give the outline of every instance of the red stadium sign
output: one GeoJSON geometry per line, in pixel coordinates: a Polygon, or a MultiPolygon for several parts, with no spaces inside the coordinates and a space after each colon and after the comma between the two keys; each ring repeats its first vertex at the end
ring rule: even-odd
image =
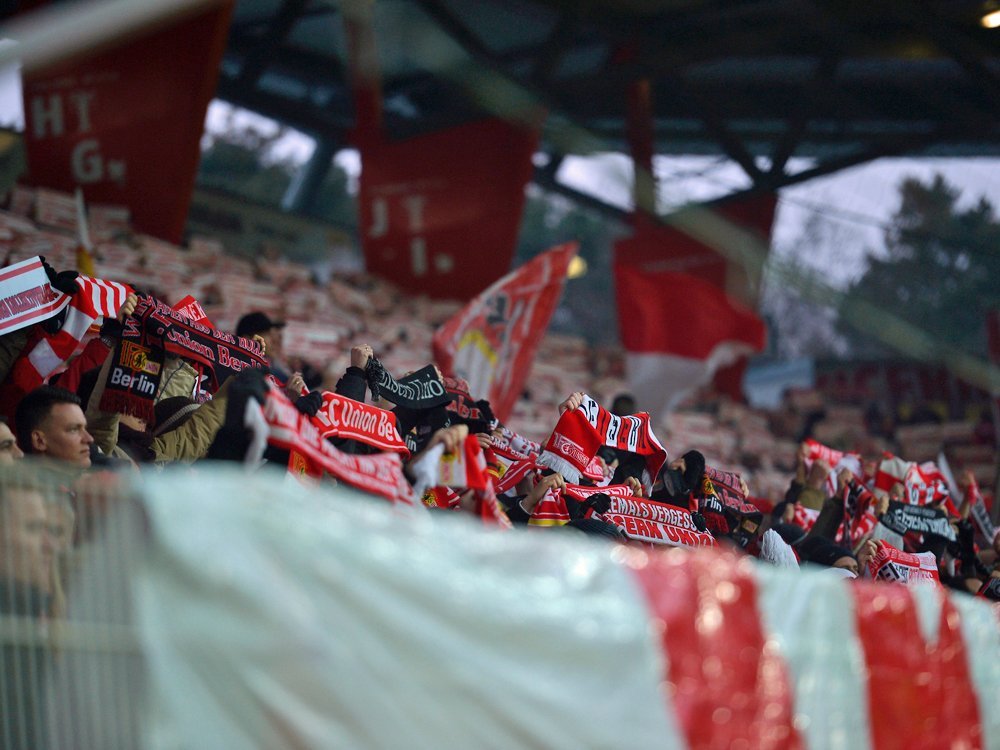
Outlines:
{"type": "Polygon", "coordinates": [[[128,206],[136,229],[174,243],[180,243],[200,156],[199,147],[207,106],[213,94],[233,3],[228,2],[100,53],[30,73],[24,79],[25,141],[31,183],[69,192],[82,187],[87,201],[128,206]]]}
{"type": "Polygon", "coordinates": [[[407,290],[440,298],[470,299],[510,269],[524,202],[524,189],[532,173],[532,156],[538,139],[535,133],[499,120],[486,120],[394,143],[375,138],[361,143],[360,221],[367,270],[390,280],[407,290]]]}

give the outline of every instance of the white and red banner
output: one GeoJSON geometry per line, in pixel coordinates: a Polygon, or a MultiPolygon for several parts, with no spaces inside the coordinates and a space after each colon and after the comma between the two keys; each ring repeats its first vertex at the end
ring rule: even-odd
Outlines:
{"type": "Polygon", "coordinates": [[[165,472],[143,482],[144,506],[150,518],[149,552],[137,567],[136,617],[150,700],[174,745],[266,748],[301,747],[466,748],[652,748],[660,750],[731,748],[786,750],[999,748],[1000,618],[987,601],[933,587],[909,587],[835,577],[827,570],[778,568],[716,549],[635,549],[560,532],[499,533],[459,517],[405,516],[332,487],[306,492],[276,476],[258,475],[253,481],[221,470],[197,474],[165,472]]]}
{"type": "Polygon", "coordinates": [[[634,235],[616,242],[614,267],[620,336],[627,353],[626,365],[631,390],[639,399],[640,406],[658,418],[678,404],[688,394],[715,379],[715,388],[736,400],[742,400],[741,378],[747,355],[763,350],[765,337],[764,323],[754,314],[757,292],[745,268],[730,260],[738,243],[755,242],[762,248],[768,247],[776,204],[775,195],[765,194],[721,206],[699,218],[678,221],[677,226],[635,221],[634,235]]]}
{"type": "Polygon", "coordinates": [[[25,145],[30,182],[70,193],[81,187],[88,202],[128,206],[134,228],[173,243],[181,241],[200,156],[200,143],[208,104],[214,93],[233,4],[232,0],[219,0],[200,12],[109,49],[27,74],[24,79],[25,145]]]}
{"type": "Polygon", "coordinates": [[[615,282],[621,340],[626,352],[626,366],[630,390],[643,408],[658,417],[670,411],[686,397],[710,382],[716,371],[764,349],[765,327],[763,321],[752,311],[726,296],[722,290],[708,282],[692,275],[670,271],[652,272],[637,264],[628,263],[626,254],[619,249],[615,260],[615,282]]]}
{"type": "Polygon", "coordinates": [[[367,270],[390,280],[407,291],[448,299],[467,299],[480,292],[509,270],[516,244],[524,200],[524,188],[531,177],[537,133],[502,120],[488,119],[392,142],[368,132],[359,134],[358,143],[362,164],[359,195],[360,231],[367,270]]]}
{"type": "Polygon", "coordinates": [[[898,549],[882,540],[876,542],[878,548],[877,553],[867,560],[867,577],[880,581],[909,584],[921,582],[939,582],[936,558],[932,552],[910,553],[898,549]]]}
{"type": "Polygon", "coordinates": [[[530,371],[537,350],[562,293],[569,264],[579,248],[577,243],[567,243],[544,252],[494,283],[468,303],[436,332],[432,343],[434,360],[445,374],[466,380],[473,398],[488,400],[495,415],[501,421],[508,419],[530,371]]]}
{"type": "Polygon", "coordinates": [[[69,303],[70,297],[52,288],[40,257],[36,256],[3,268],[0,272],[0,335],[4,335],[49,318],[57,314],[69,303]]]}

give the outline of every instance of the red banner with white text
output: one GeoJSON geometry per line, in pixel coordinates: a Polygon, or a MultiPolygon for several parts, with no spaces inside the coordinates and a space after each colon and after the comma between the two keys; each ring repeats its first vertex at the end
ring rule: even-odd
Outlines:
{"type": "Polygon", "coordinates": [[[524,201],[524,189],[533,172],[532,158],[538,134],[499,120],[485,120],[415,137],[398,143],[375,138],[359,143],[363,167],[360,182],[360,232],[368,271],[387,278],[404,289],[438,298],[470,299],[509,270],[516,243],[524,201]]]}
{"type": "Polygon", "coordinates": [[[94,54],[30,73],[24,78],[25,144],[31,184],[71,192],[81,187],[88,203],[127,205],[136,229],[176,244],[181,241],[198,164],[206,110],[215,90],[218,70],[227,35],[233,2],[229,0],[215,4],[206,10],[94,54]]]}

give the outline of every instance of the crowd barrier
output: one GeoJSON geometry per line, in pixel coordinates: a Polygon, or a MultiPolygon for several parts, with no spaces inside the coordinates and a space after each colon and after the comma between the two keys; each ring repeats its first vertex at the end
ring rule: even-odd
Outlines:
{"type": "Polygon", "coordinates": [[[930,588],[848,581],[829,570],[783,570],[713,550],[671,550],[662,554],[601,542],[569,529],[495,531],[446,514],[396,506],[338,487],[308,487],[279,472],[248,473],[207,464],[135,478],[134,484],[92,483],[74,498],[75,518],[65,515],[63,487],[26,475],[0,475],[0,538],[6,590],[2,632],[2,747],[157,748],[904,748],[1000,748],[1000,618],[996,609],[983,601],[930,588]],[[19,514],[39,511],[31,492],[43,496],[47,553],[38,556],[19,514]]]}

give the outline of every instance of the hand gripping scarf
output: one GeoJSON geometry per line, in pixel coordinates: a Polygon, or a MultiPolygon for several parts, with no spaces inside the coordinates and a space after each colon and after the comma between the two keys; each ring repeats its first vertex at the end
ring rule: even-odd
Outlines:
{"type": "Polygon", "coordinates": [[[448,403],[453,398],[446,392],[444,384],[433,365],[429,365],[400,379],[396,379],[388,372],[377,358],[371,356],[366,367],[366,378],[374,400],[385,399],[399,406],[416,410],[427,409],[448,403]]]}

